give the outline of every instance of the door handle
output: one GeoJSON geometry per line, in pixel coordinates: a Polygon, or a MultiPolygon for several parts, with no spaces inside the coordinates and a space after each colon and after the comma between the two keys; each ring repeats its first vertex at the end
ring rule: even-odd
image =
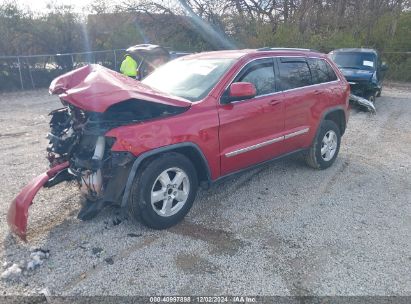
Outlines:
{"type": "Polygon", "coordinates": [[[321,90],[315,90],[314,93],[315,95],[319,95],[325,93],[321,90]]]}
{"type": "Polygon", "coordinates": [[[270,100],[269,103],[271,106],[274,106],[280,103],[280,100],[274,99],[272,100],[270,100]]]}

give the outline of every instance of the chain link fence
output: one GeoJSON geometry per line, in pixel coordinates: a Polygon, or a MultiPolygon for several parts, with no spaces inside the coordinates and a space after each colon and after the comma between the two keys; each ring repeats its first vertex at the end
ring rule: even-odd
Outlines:
{"type": "Polygon", "coordinates": [[[96,63],[114,70],[119,70],[119,66],[125,53],[125,49],[118,49],[114,50],[85,52],[62,54],[51,54],[28,56],[0,56],[0,91],[24,90],[48,87],[54,78],[67,72],[90,63],[96,63]]]}
{"type": "MultiPolygon", "coordinates": [[[[96,63],[117,71],[125,53],[125,49],[115,49],[117,50],[98,51],[74,53],[46,55],[20,56],[0,56],[0,91],[26,90],[40,88],[47,88],[52,80],[56,77],[67,72],[90,63],[96,63]]],[[[386,75],[386,79],[390,80],[411,82],[411,52],[382,52],[382,59],[387,62],[389,68],[386,75]]]]}
{"type": "Polygon", "coordinates": [[[388,70],[386,75],[386,79],[390,80],[407,82],[411,82],[411,51],[407,52],[382,52],[382,58],[388,65],[388,70]]]}

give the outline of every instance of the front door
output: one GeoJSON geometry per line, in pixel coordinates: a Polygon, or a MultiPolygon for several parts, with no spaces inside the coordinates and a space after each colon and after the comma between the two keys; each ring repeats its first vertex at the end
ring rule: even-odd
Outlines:
{"type": "Polygon", "coordinates": [[[273,58],[254,60],[246,65],[237,75],[232,82],[249,82],[255,85],[257,93],[256,97],[249,99],[240,101],[236,101],[229,104],[220,104],[218,110],[220,122],[219,138],[220,142],[221,172],[222,175],[237,171],[281,154],[282,134],[284,127],[284,106],[281,99],[281,93],[276,93],[273,58]]]}

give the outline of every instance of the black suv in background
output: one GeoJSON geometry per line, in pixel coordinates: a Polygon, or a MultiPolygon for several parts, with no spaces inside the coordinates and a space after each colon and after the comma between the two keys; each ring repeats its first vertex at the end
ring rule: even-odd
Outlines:
{"type": "Polygon", "coordinates": [[[387,65],[381,61],[381,59],[377,51],[372,49],[356,48],[345,49],[338,49],[330,52],[329,56],[337,65],[351,86],[351,93],[358,96],[365,98],[374,103],[376,97],[381,96],[382,86],[382,82],[385,72],[387,69],[387,65]]]}

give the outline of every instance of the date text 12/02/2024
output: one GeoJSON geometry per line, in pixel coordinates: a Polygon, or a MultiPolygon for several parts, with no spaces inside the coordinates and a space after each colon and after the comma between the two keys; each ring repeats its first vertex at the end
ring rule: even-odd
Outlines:
{"type": "Polygon", "coordinates": [[[192,303],[190,302],[197,303],[256,303],[256,298],[247,296],[230,296],[232,297],[224,296],[198,296],[194,297],[188,296],[155,296],[150,298],[150,303],[192,303]]]}

